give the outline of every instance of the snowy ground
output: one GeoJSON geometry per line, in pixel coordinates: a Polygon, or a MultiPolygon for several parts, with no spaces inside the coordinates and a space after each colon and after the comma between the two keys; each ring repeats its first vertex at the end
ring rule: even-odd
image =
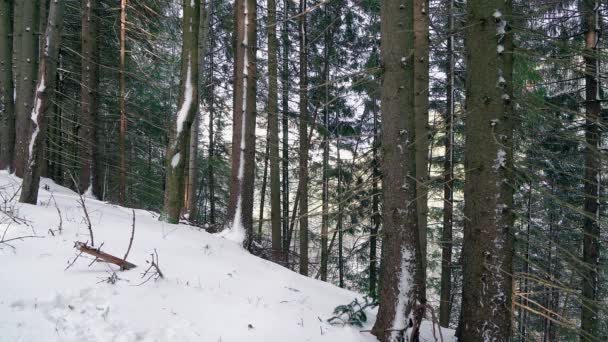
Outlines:
{"type": "MultiPolygon", "coordinates": [[[[117,341],[211,341],[263,341],[267,342],[300,341],[366,342],[375,341],[372,335],[360,332],[360,328],[332,326],[325,322],[337,305],[348,303],[360,295],[295,273],[249,254],[233,242],[184,225],[170,225],[157,221],[157,214],[136,210],[135,238],[128,260],[139,267],[125,272],[107,264],[97,262],[89,266],[91,259],[81,256],[71,268],[64,270],[75,257],[74,241],[89,241],[88,231],[75,193],[43,178],[38,205],[14,204],[16,215],[29,221],[27,225],[11,223],[0,213],[0,235],[8,228],[5,239],[28,235],[41,236],[0,246],[0,341],[117,341]],[[142,281],[141,276],[154,249],[158,252],[160,267],[166,278],[139,285],[142,281]],[[106,282],[114,270],[120,279],[114,284],[106,282]],[[60,221],[55,202],[61,212],[63,233],[56,232],[60,221]],[[55,237],[49,230],[55,230],[55,237]]],[[[92,221],[96,246],[103,242],[102,251],[122,257],[128,247],[132,220],[132,210],[87,198],[86,203],[92,221]]],[[[0,170],[0,189],[5,197],[18,189],[19,180],[0,170]]],[[[423,341],[434,341],[429,323],[425,321],[423,341]]],[[[370,312],[368,325],[362,329],[370,329],[375,315],[370,312]]],[[[444,330],[444,341],[449,341],[453,332],[444,330]]]]}

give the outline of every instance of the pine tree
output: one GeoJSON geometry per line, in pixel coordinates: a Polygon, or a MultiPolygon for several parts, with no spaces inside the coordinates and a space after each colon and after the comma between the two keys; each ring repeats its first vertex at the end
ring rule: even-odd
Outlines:
{"type": "Polygon", "coordinates": [[[253,228],[253,206],[255,146],[256,98],[256,0],[238,0],[235,5],[236,30],[234,70],[233,112],[232,157],[230,185],[230,196],[227,213],[227,227],[236,238],[243,241],[243,245],[247,250],[251,247],[253,228]]]}
{"type": "Polygon", "coordinates": [[[11,18],[13,4],[13,0],[0,0],[0,170],[10,169],[13,157],[14,139],[14,126],[15,122],[14,113],[13,90],[13,62],[12,64],[13,27],[11,18]]]}
{"type": "Polygon", "coordinates": [[[465,186],[464,193],[466,218],[463,248],[463,293],[461,317],[459,324],[459,338],[465,341],[506,341],[511,334],[512,263],[513,259],[513,141],[512,83],[513,55],[512,34],[509,28],[511,16],[511,1],[495,0],[475,0],[467,2],[468,14],[466,33],[467,65],[476,67],[476,72],[467,72],[466,91],[466,107],[465,186]]]}
{"type": "Polygon", "coordinates": [[[63,12],[66,1],[52,1],[50,5],[47,25],[43,38],[44,43],[39,66],[38,78],[31,116],[31,134],[29,138],[28,150],[27,154],[28,158],[24,175],[20,197],[20,202],[24,203],[35,204],[37,203],[40,175],[43,164],[43,144],[45,137],[47,127],[45,122],[52,100],[56,78],[57,62],[63,24],[63,12]]]}
{"type": "Polygon", "coordinates": [[[172,122],[169,142],[166,155],[166,175],[164,199],[163,219],[170,223],[178,223],[183,203],[184,181],[190,137],[190,131],[198,105],[198,46],[200,15],[200,2],[184,0],[183,5],[183,38],[181,55],[180,92],[178,110],[172,122]]]}

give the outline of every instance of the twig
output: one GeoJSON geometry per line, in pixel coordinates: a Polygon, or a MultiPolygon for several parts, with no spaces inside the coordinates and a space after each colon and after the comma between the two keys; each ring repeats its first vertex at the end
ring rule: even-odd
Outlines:
{"type": "MultiPolygon", "coordinates": [[[[93,233],[91,221],[86,207],[84,198],[83,197],[81,193],[77,190],[78,195],[80,204],[84,212],[90,236],[91,242],[91,247],[95,247],[93,233]]],[[[71,172],[69,174],[73,182],[76,189],[80,188],[79,187],[76,181],[71,172]]]]}
{"type": "Polygon", "coordinates": [[[142,279],[148,276],[146,279],[136,286],[138,286],[142,285],[146,283],[153,278],[155,280],[159,278],[164,278],[164,276],[158,265],[158,254],[156,249],[154,249],[154,253],[149,254],[151,255],[151,261],[145,261],[151,265],[143,272],[141,277],[142,279]]]}
{"type": "Polygon", "coordinates": [[[134,237],[135,225],[135,212],[133,208],[132,211],[133,215],[132,222],[132,229],[129,243],[128,248],[123,258],[123,259],[126,263],[126,260],[131,249],[134,237]]]}
{"type": "Polygon", "coordinates": [[[62,223],[63,225],[62,215],[60,210],[55,199],[53,194],[51,194],[51,198],[53,199],[54,205],[58,213],[59,219],[59,224],[58,229],[60,235],[62,232],[62,223]]]}

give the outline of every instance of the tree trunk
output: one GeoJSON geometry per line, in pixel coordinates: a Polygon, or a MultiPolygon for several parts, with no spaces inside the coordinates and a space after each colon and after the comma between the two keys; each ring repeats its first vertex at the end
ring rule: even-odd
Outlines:
{"type": "MultiPolygon", "coordinates": [[[[208,176],[209,198],[209,217],[208,221],[211,225],[215,225],[215,179],[214,174],[215,152],[215,105],[214,101],[215,97],[215,87],[214,74],[215,66],[214,62],[215,38],[216,40],[215,32],[212,25],[208,26],[210,31],[209,36],[209,44],[212,52],[210,55],[210,61],[209,65],[210,71],[209,79],[211,84],[209,110],[209,140],[208,163],[208,176]]],[[[210,19],[214,12],[214,0],[210,0],[208,19],[211,23],[210,19]]]]}
{"type": "MultiPolygon", "coordinates": [[[[328,261],[329,257],[328,252],[329,211],[329,155],[330,151],[329,114],[329,85],[330,51],[331,37],[330,32],[331,28],[328,27],[325,31],[324,36],[324,64],[321,83],[324,87],[323,114],[323,125],[324,129],[322,171],[322,212],[321,235],[321,254],[320,277],[322,281],[327,281],[328,261]]],[[[326,5],[324,9],[325,23],[330,23],[327,7],[326,5]]]]}
{"type": "Polygon", "coordinates": [[[262,229],[264,218],[264,214],[266,191],[268,175],[269,153],[269,130],[267,131],[266,146],[264,156],[264,164],[262,182],[261,191],[260,208],[259,212],[258,229],[258,239],[261,240],[262,234],[262,229]]]}
{"type": "Polygon", "coordinates": [[[79,191],[82,193],[89,191],[97,198],[101,198],[102,194],[102,187],[100,181],[100,174],[98,170],[99,155],[98,151],[97,134],[98,89],[99,81],[98,22],[98,16],[97,12],[98,4],[98,0],[82,0],[81,61],[81,113],[81,127],[79,131],[80,139],[82,164],[79,182],[79,191]]]}
{"type": "Polygon", "coordinates": [[[439,322],[442,327],[449,327],[450,319],[452,276],[452,256],[453,236],[452,232],[453,224],[453,198],[454,176],[453,160],[454,154],[453,148],[454,138],[454,119],[455,101],[454,97],[455,75],[454,40],[454,0],[449,0],[448,11],[448,33],[449,35],[447,43],[447,68],[446,73],[447,77],[445,125],[445,145],[444,168],[443,225],[441,240],[441,246],[442,250],[441,259],[441,276],[439,322]]]}
{"type": "Polygon", "coordinates": [[[45,118],[51,106],[53,93],[56,82],[56,76],[58,53],[61,40],[61,32],[63,24],[63,15],[64,1],[51,1],[48,18],[48,23],[43,38],[45,42],[40,61],[38,79],[31,117],[31,125],[32,131],[29,140],[27,155],[29,156],[24,175],[20,197],[20,202],[32,204],[36,204],[37,202],[40,174],[43,162],[42,158],[43,148],[43,143],[45,139],[46,129],[45,118]]]}
{"type": "Polygon", "coordinates": [[[336,114],[336,120],[338,123],[336,142],[337,166],[338,172],[337,195],[338,206],[337,223],[336,227],[338,235],[338,270],[339,282],[338,284],[340,288],[344,288],[344,267],[343,244],[343,232],[344,234],[343,225],[343,199],[342,195],[343,193],[342,172],[340,136],[340,126],[338,114],[336,114]]]}
{"type": "Polygon", "coordinates": [[[122,206],[126,205],[126,137],[127,129],[126,106],[126,81],[125,76],[126,68],[125,64],[126,44],[126,20],[127,0],[121,0],[120,29],[120,55],[119,78],[119,97],[120,119],[119,146],[119,201],[122,206]]]}
{"type": "Polygon", "coordinates": [[[170,137],[166,155],[166,175],[164,199],[163,219],[169,223],[178,223],[183,202],[184,182],[184,177],[186,165],[186,157],[190,140],[190,132],[194,116],[198,107],[198,81],[199,73],[198,46],[200,15],[200,3],[196,1],[183,1],[183,38],[181,56],[182,61],[180,83],[179,108],[170,131],[170,137]]]}
{"type": "Polygon", "coordinates": [[[599,19],[599,0],[583,0],[579,3],[585,32],[585,48],[583,54],[585,65],[585,143],[585,157],[584,190],[585,196],[584,209],[585,215],[584,219],[583,262],[588,266],[584,268],[582,296],[581,321],[581,340],[598,337],[600,323],[598,289],[600,253],[600,229],[599,224],[600,208],[599,204],[600,198],[600,176],[601,158],[599,146],[601,131],[600,132],[601,93],[599,84],[600,78],[600,68],[598,56],[599,52],[598,45],[601,26],[599,19]]]}
{"type": "Polygon", "coordinates": [[[198,70],[199,74],[198,91],[199,98],[196,106],[197,110],[191,127],[190,136],[188,167],[188,179],[186,191],[187,197],[186,207],[188,212],[188,221],[194,224],[197,220],[198,212],[197,202],[198,174],[198,155],[199,137],[200,121],[202,113],[198,112],[199,105],[202,101],[203,94],[205,90],[203,84],[204,78],[202,74],[204,70],[204,60],[207,53],[209,26],[209,15],[205,4],[205,0],[200,0],[200,9],[198,49],[198,70]]]}
{"type": "Polygon", "coordinates": [[[236,30],[234,74],[234,82],[232,156],[230,190],[230,195],[227,213],[228,226],[236,239],[242,240],[245,248],[250,250],[253,228],[253,203],[255,156],[256,87],[256,0],[237,0],[235,6],[236,30]]]}
{"type": "Polygon", "coordinates": [[[284,0],[283,6],[284,16],[283,14],[282,39],[283,54],[281,75],[282,95],[282,186],[282,242],[283,256],[287,262],[289,252],[289,244],[287,243],[289,228],[289,138],[289,90],[290,86],[289,81],[289,37],[288,33],[289,23],[289,0],[284,0]]]}
{"type": "Polygon", "coordinates": [[[269,86],[268,101],[268,118],[269,140],[270,178],[271,228],[273,261],[278,262],[282,261],[281,212],[280,185],[280,176],[279,135],[278,96],[278,44],[277,33],[276,0],[267,0],[268,14],[268,82],[269,86]]]}
{"type": "Polygon", "coordinates": [[[378,115],[378,111],[374,109],[373,116],[373,130],[374,134],[372,146],[373,159],[372,160],[373,177],[372,186],[372,212],[373,225],[370,236],[370,250],[369,293],[372,298],[377,298],[377,242],[380,229],[381,219],[379,203],[380,203],[380,193],[378,187],[378,183],[381,177],[379,168],[380,162],[378,154],[378,148],[380,144],[378,137],[380,133],[379,128],[378,115]]]}
{"type": "MultiPolygon", "coordinates": [[[[417,192],[418,237],[421,248],[420,259],[423,266],[417,270],[421,273],[415,278],[421,282],[417,285],[418,293],[418,302],[426,305],[426,270],[428,195],[429,169],[428,170],[429,148],[429,35],[429,0],[414,0],[414,59],[415,63],[414,72],[414,101],[416,166],[417,192]]],[[[417,310],[417,320],[421,320],[425,310],[417,310]]]]}
{"type": "Polygon", "coordinates": [[[12,8],[12,0],[0,0],[0,170],[11,169],[11,165],[13,158],[13,152],[15,140],[15,123],[13,95],[12,45],[13,45],[12,8]]]}
{"type": "Polygon", "coordinates": [[[416,182],[416,152],[413,143],[415,138],[414,85],[414,67],[413,1],[382,1],[381,6],[381,59],[384,67],[381,90],[382,134],[383,161],[382,165],[383,185],[383,242],[380,293],[377,319],[372,331],[380,341],[400,341],[405,339],[416,340],[420,322],[416,320],[415,310],[418,290],[417,285],[421,283],[414,278],[420,274],[421,260],[417,257],[420,253],[417,224],[416,182]]]}
{"type": "Polygon", "coordinates": [[[36,75],[38,67],[38,39],[37,34],[39,14],[39,2],[35,0],[23,1],[17,7],[22,10],[19,16],[21,20],[21,25],[19,28],[20,42],[18,50],[19,52],[16,63],[19,78],[16,79],[15,122],[15,137],[14,158],[13,165],[15,169],[15,174],[19,177],[23,177],[27,166],[28,158],[31,123],[30,115],[32,111],[32,105],[34,101],[34,89],[36,85],[36,75]]]}
{"type": "Polygon", "coordinates": [[[308,180],[308,152],[309,148],[308,135],[308,125],[309,121],[308,108],[307,58],[307,24],[306,22],[307,0],[300,0],[299,33],[300,53],[299,57],[300,65],[300,69],[299,108],[300,112],[299,133],[299,171],[300,193],[299,224],[300,231],[299,235],[300,245],[299,273],[304,275],[308,275],[308,180]]]}
{"type": "Polygon", "coordinates": [[[473,72],[467,73],[466,88],[466,108],[465,185],[464,192],[466,217],[463,247],[463,296],[459,338],[464,341],[507,341],[511,335],[512,309],[513,212],[513,133],[512,88],[513,52],[512,37],[507,20],[512,18],[512,2],[500,0],[472,0],[467,3],[468,9],[468,22],[466,26],[466,64],[478,68],[473,72]]]}

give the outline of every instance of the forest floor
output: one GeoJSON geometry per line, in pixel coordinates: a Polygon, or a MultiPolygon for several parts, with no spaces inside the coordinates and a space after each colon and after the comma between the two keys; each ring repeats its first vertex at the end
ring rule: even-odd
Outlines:
{"type": "MultiPolygon", "coordinates": [[[[376,339],[362,330],[370,329],[375,318],[374,311],[367,312],[368,322],[364,327],[334,326],[326,322],[336,306],[349,303],[361,295],[298,274],[273,263],[251,255],[234,242],[186,225],[171,225],[158,221],[158,214],[135,209],[135,230],[132,248],[127,259],[138,267],[126,271],[83,254],[74,262],[78,252],[74,247],[75,241],[90,242],[88,226],[77,194],[46,179],[42,179],[38,206],[16,203],[16,198],[9,199],[19,188],[20,180],[0,170],[0,206],[5,213],[0,214],[0,241],[23,236],[35,236],[0,244],[0,340],[9,342],[24,341],[117,341],[201,341],[205,342],[256,341],[274,342],[297,341],[370,342],[376,339]],[[142,279],[155,250],[164,278],[155,279],[154,268],[142,279]],[[12,212],[15,220],[8,218],[5,212],[12,212]]],[[[133,210],[86,198],[85,205],[91,221],[95,246],[122,259],[128,247],[132,229],[133,210]]],[[[424,322],[422,341],[434,341],[430,322],[424,322]]],[[[443,330],[444,341],[452,341],[453,330],[443,330]]]]}

